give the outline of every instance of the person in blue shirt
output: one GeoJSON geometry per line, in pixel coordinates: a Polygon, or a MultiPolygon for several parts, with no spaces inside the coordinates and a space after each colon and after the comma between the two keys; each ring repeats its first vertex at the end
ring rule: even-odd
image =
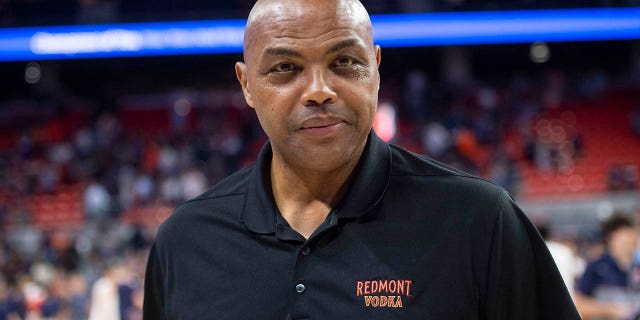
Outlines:
{"type": "Polygon", "coordinates": [[[638,292],[631,287],[629,279],[630,271],[637,246],[638,236],[632,219],[624,214],[616,213],[602,223],[601,230],[606,249],[604,253],[597,259],[588,264],[583,274],[578,280],[574,298],[578,309],[584,319],[633,319],[640,303],[638,292]]]}

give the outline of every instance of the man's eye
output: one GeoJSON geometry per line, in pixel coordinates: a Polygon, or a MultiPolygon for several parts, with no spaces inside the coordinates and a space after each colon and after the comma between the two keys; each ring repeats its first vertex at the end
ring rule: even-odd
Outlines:
{"type": "Polygon", "coordinates": [[[294,70],[295,68],[293,64],[289,63],[282,63],[276,66],[275,65],[274,71],[279,72],[290,72],[294,70]]]}
{"type": "Polygon", "coordinates": [[[341,57],[336,60],[335,65],[339,67],[344,67],[349,66],[355,63],[354,59],[353,59],[349,57],[341,57]]]}

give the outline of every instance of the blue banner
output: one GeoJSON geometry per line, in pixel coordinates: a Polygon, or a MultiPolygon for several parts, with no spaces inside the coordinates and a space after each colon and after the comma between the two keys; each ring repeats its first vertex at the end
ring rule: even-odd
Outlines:
{"type": "MultiPolygon", "coordinates": [[[[640,39],[640,8],[611,8],[605,9],[539,10],[519,11],[499,11],[448,13],[372,15],[374,41],[384,47],[400,47],[523,43],[539,41],[553,42],[566,41],[595,41],[640,39]]],[[[0,28],[0,61],[128,57],[143,56],[235,53],[241,53],[245,20],[226,20],[138,23],[98,25],[35,27],[25,28],[0,28]]]]}

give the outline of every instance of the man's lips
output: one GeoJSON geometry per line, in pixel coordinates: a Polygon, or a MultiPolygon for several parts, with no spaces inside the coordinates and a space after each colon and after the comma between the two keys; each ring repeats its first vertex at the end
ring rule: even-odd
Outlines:
{"type": "Polygon", "coordinates": [[[344,120],[336,117],[313,117],[303,121],[300,125],[300,130],[323,128],[334,126],[345,122],[344,120]]]}

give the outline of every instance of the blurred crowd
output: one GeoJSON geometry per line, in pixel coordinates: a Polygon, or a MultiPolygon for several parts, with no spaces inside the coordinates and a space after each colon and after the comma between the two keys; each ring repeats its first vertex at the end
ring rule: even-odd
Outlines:
{"type": "MultiPolygon", "coordinates": [[[[204,84],[189,90],[170,87],[182,75],[200,72],[215,86],[216,75],[201,66],[187,70],[166,70],[173,60],[166,58],[158,77],[141,75],[130,65],[121,66],[122,82],[145,76],[156,91],[151,94],[132,93],[109,71],[94,77],[114,84],[104,84],[114,97],[108,99],[98,96],[76,98],[86,92],[74,92],[44,67],[42,82],[30,85],[27,97],[13,97],[10,92],[0,92],[8,101],[0,101],[0,320],[31,319],[140,319],[143,276],[146,256],[158,225],[153,223],[132,223],[122,218],[126,213],[139,208],[171,207],[200,193],[233,172],[251,162],[266,139],[252,110],[238,100],[239,89],[217,88],[213,99],[204,84]],[[42,228],[32,222],[37,214],[33,198],[60,194],[77,193],[82,215],[82,225],[56,228],[42,228]],[[211,105],[211,101],[230,101],[221,105],[211,105]]],[[[575,74],[541,67],[534,75],[516,72],[493,75],[500,79],[476,79],[472,74],[468,55],[462,48],[445,48],[440,80],[421,68],[381,76],[380,102],[395,112],[396,133],[391,142],[493,181],[517,196],[521,193],[524,166],[549,174],[568,172],[584,157],[584,133],[575,127],[575,114],[553,112],[570,101],[604,98],[610,88],[620,84],[615,75],[587,69],[575,74]]],[[[98,0],[0,0],[0,26],[138,21],[165,19],[197,19],[244,16],[254,1],[195,1],[165,2],[98,0]]],[[[363,1],[373,13],[560,7],[559,2],[527,0],[497,1],[451,0],[387,1],[363,1]]],[[[606,245],[564,238],[549,232],[552,239],[560,238],[561,251],[571,256],[571,279],[580,276],[589,260],[599,258],[606,245]]],[[[623,164],[610,168],[608,187],[613,191],[638,190],[637,166],[623,164]]],[[[565,5],[585,7],[640,5],[635,0],[584,0],[565,5]]],[[[640,137],[640,103],[637,111],[630,114],[629,125],[640,137]]],[[[383,68],[402,69],[405,57],[394,62],[383,62],[383,68]]]]}
{"type": "MultiPolygon", "coordinates": [[[[132,208],[163,206],[171,207],[204,191],[217,181],[252,161],[265,138],[251,109],[241,104],[207,109],[193,94],[190,99],[169,95],[167,106],[149,111],[149,115],[159,113],[169,119],[163,133],[147,130],[155,118],[148,120],[125,104],[114,108],[97,108],[94,114],[60,106],[18,132],[15,147],[0,151],[0,220],[3,229],[0,245],[0,319],[140,319],[143,275],[146,256],[158,225],[126,224],[119,215],[132,208]],[[55,194],[61,190],[75,190],[82,193],[83,225],[79,228],[42,229],[31,224],[30,197],[42,194],[55,194]],[[190,104],[189,112],[178,112],[185,103],[190,104]]],[[[413,70],[400,79],[389,79],[381,88],[381,104],[391,105],[398,113],[398,130],[392,142],[490,179],[517,195],[520,184],[519,162],[527,161],[540,170],[565,170],[582,152],[581,134],[568,126],[563,139],[551,143],[540,129],[540,115],[557,107],[567,96],[567,82],[580,84],[581,78],[568,79],[564,73],[548,72],[538,79],[517,76],[504,82],[508,85],[470,80],[463,77],[440,83],[431,82],[422,70],[413,70]]],[[[571,252],[580,252],[582,257],[595,257],[588,249],[574,247],[571,252]]]]}

